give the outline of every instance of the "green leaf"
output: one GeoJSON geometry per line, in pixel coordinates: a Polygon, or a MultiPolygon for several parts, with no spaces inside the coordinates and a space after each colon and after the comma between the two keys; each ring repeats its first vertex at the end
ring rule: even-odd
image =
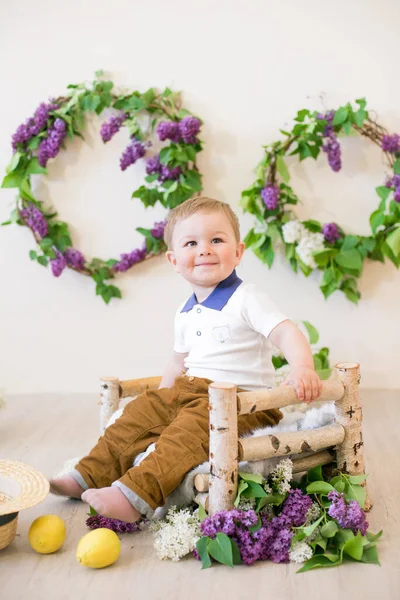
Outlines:
{"type": "Polygon", "coordinates": [[[40,144],[41,140],[41,138],[37,136],[35,136],[28,141],[27,146],[28,149],[33,150],[37,149],[40,144]]]}
{"type": "Polygon", "coordinates": [[[348,108],[346,107],[340,107],[335,113],[335,114],[333,121],[333,126],[340,125],[346,121],[348,116],[348,108]]]}
{"type": "Polygon", "coordinates": [[[367,531],[366,536],[368,540],[368,541],[373,542],[377,541],[382,535],[383,534],[383,530],[382,530],[376,534],[372,534],[372,533],[367,531]]]}
{"type": "Polygon", "coordinates": [[[355,248],[349,250],[341,251],[339,253],[334,259],[337,264],[344,268],[348,269],[361,270],[363,263],[362,258],[360,254],[355,248]]]}
{"type": "Polygon", "coordinates": [[[248,484],[243,480],[239,480],[238,490],[236,499],[235,500],[234,504],[236,508],[239,504],[242,493],[248,488],[248,484]]]}
{"type": "Polygon", "coordinates": [[[89,514],[90,516],[94,516],[98,514],[96,510],[91,506],[89,506],[89,514]]]}
{"type": "Polygon", "coordinates": [[[273,505],[280,506],[286,498],[286,495],[275,493],[271,494],[268,494],[263,497],[259,500],[258,506],[258,510],[259,510],[265,506],[272,504],[273,505]]]}
{"type": "Polygon", "coordinates": [[[361,562],[372,564],[376,564],[380,566],[380,563],[378,557],[378,552],[376,546],[375,546],[364,549],[363,554],[361,558],[361,562]]]}
{"type": "Polygon", "coordinates": [[[400,159],[397,159],[394,164],[393,167],[394,173],[396,174],[400,174],[400,159]]]}
{"type": "Polygon", "coordinates": [[[267,496],[266,492],[265,491],[261,485],[252,481],[248,481],[246,482],[248,486],[242,493],[242,496],[246,498],[262,498],[267,496]]]}
{"type": "Polygon", "coordinates": [[[344,492],[346,500],[356,500],[362,508],[364,508],[366,499],[366,492],[365,488],[360,485],[354,485],[348,482],[347,481],[344,492]]]}
{"type": "Polygon", "coordinates": [[[217,533],[216,538],[208,541],[207,546],[208,553],[217,561],[220,563],[233,567],[233,556],[231,540],[226,534],[222,533],[217,533]]]}
{"type": "Polygon", "coordinates": [[[6,172],[9,173],[13,172],[18,166],[19,162],[23,155],[24,154],[18,151],[14,153],[10,163],[6,169],[6,172]]]}
{"type": "Polygon", "coordinates": [[[376,187],[376,191],[379,197],[383,200],[387,200],[388,197],[392,191],[391,189],[386,187],[387,186],[378,186],[380,187],[376,187]]]}
{"type": "Polygon", "coordinates": [[[196,548],[202,562],[202,569],[208,568],[211,567],[211,562],[207,548],[207,546],[209,538],[207,537],[202,537],[197,541],[196,546],[196,548]]]}
{"type": "Polygon", "coordinates": [[[284,156],[278,155],[276,161],[277,169],[282,179],[287,184],[290,180],[290,175],[286,165],[286,163],[283,157],[284,156]]]}
{"type": "Polygon", "coordinates": [[[333,561],[332,559],[334,555],[325,556],[324,553],[320,555],[315,555],[306,562],[303,567],[295,572],[298,573],[305,572],[316,568],[333,567],[339,565],[342,561],[339,556],[333,561]]]}
{"type": "Polygon", "coordinates": [[[345,482],[343,481],[338,481],[334,486],[337,492],[338,491],[340,493],[344,492],[345,488],[345,482]]]}
{"type": "Polygon", "coordinates": [[[5,176],[2,182],[1,188],[16,188],[20,187],[21,184],[24,179],[25,175],[26,174],[22,171],[14,171],[5,176]]]}
{"type": "Polygon", "coordinates": [[[195,191],[201,191],[202,187],[201,179],[201,175],[199,172],[191,170],[191,171],[186,172],[184,176],[184,185],[189,188],[195,191]]]}
{"type": "Polygon", "coordinates": [[[202,522],[208,517],[208,515],[203,505],[199,504],[198,511],[199,509],[199,521],[202,522]]]}
{"type": "Polygon", "coordinates": [[[392,251],[395,257],[398,258],[400,255],[400,226],[396,227],[390,234],[386,237],[386,242],[392,251]]]}
{"type": "Polygon", "coordinates": [[[33,157],[28,164],[26,172],[26,175],[37,174],[47,174],[47,169],[43,167],[39,164],[37,157],[33,157]]]}
{"type": "Polygon", "coordinates": [[[102,70],[99,70],[95,71],[95,74],[96,78],[99,78],[104,75],[104,71],[102,70]]]}
{"type": "Polygon", "coordinates": [[[31,187],[29,179],[25,178],[21,181],[20,188],[20,192],[22,197],[29,200],[33,202],[36,202],[36,200],[32,194],[31,187]]]}
{"type": "Polygon", "coordinates": [[[326,523],[326,524],[322,526],[320,533],[325,538],[330,538],[334,537],[338,530],[338,527],[335,521],[331,520],[326,523]]]}
{"type": "Polygon", "coordinates": [[[29,256],[31,260],[36,260],[37,256],[37,255],[36,251],[32,250],[29,252],[29,256]]]}
{"type": "Polygon", "coordinates": [[[159,156],[160,163],[164,164],[168,164],[168,163],[172,158],[172,154],[173,150],[171,147],[168,147],[164,148],[160,151],[159,156]]]}
{"type": "Polygon", "coordinates": [[[306,489],[308,495],[309,494],[318,494],[327,495],[329,492],[334,490],[334,487],[330,484],[324,481],[317,481],[309,484],[306,489]]]}
{"type": "Polygon", "coordinates": [[[353,484],[360,484],[367,479],[367,475],[363,474],[359,475],[353,475],[347,476],[348,480],[353,484]]]}
{"type": "Polygon", "coordinates": [[[307,480],[309,483],[323,480],[322,470],[322,466],[318,464],[318,466],[312,468],[308,470],[307,475],[307,480]]]}
{"type": "Polygon", "coordinates": [[[363,553],[362,537],[360,531],[358,531],[357,535],[351,539],[346,542],[345,543],[342,549],[342,553],[346,554],[355,560],[360,561],[362,557],[363,553]]]}
{"type": "Polygon", "coordinates": [[[346,235],[344,238],[343,243],[341,247],[342,252],[356,247],[358,243],[358,240],[357,236],[351,235],[346,235]]]}
{"type": "Polygon", "coordinates": [[[100,99],[98,95],[92,94],[88,94],[83,97],[82,102],[82,106],[83,110],[91,112],[94,112],[99,105],[100,103],[100,99]]]}
{"type": "Polygon", "coordinates": [[[38,256],[37,258],[37,262],[43,266],[47,266],[48,264],[48,260],[46,256],[38,256]]]}
{"type": "Polygon", "coordinates": [[[262,476],[259,474],[253,473],[239,472],[238,474],[241,478],[243,480],[247,482],[251,481],[260,484],[262,484],[263,480],[262,476]]]}
{"type": "Polygon", "coordinates": [[[310,323],[306,321],[302,321],[308,333],[309,339],[310,344],[315,344],[319,341],[319,336],[318,332],[314,326],[310,323]]]}

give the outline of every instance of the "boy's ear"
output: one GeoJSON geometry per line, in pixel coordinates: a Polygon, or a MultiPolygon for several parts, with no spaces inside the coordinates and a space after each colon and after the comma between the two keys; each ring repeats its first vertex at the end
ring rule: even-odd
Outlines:
{"type": "Polygon", "coordinates": [[[236,254],[237,265],[239,264],[243,255],[245,249],[245,245],[243,242],[239,242],[237,245],[236,254]]]}
{"type": "Polygon", "coordinates": [[[179,271],[179,269],[177,267],[177,263],[176,258],[173,251],[168,250],[165,254],[168,261],[173,267],[178,273],[179,271]]]}

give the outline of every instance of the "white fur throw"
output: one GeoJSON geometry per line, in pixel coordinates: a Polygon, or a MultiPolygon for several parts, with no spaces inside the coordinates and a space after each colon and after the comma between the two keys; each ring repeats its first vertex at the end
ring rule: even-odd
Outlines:
{"type": "MultiPolygon", "coordinates": [[[[255,430],[246,437],[261,436],[273,432],[307,430],[325,426],[332,423],[335,417],[335,403],[318,402],[313,404],[311,408],[307,405],[295,405],[280,409],[284,416],[278,425],[255,430]]],[[[166,505],[155,510],[155,518],[160,519],[164,517],[171,506],[187,506],[194,501],[196,493],[194,487],[194,477],[199,473],[209,473],[209,463],[205,462],[188,473],[180,485],[167,499],[166,505]]],[[[269,473],[283,457],[276,457],[269,459],[247,463],[243,462],[239,464],[239,471],[258,473],[266,477],[269,473]]],[[[76,458],[66,461],[57,476],[70,472],[80,459],[76,458]]],[[[154,450],[156,444],[151,444],[146,451],[136,456],[133,462],[133,466],[137,466],[144,458],[154,450]]],[[[121,415],[124,409],[120,409],[113,414],[107,426],[111,426],[121,415]]],[[[299,455],[288,455],[287,457],[292,458],[299,455]]]]}

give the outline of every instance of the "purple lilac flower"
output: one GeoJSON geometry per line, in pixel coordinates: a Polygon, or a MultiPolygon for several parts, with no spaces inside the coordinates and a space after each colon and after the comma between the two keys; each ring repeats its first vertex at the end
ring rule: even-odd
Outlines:
{"type": "Polygon", "coordinates": [[[163,121],[158,124],[157,129],[157,133],[159,137],[160,141],[164,141],[170,139],[172,142],[179,143],[181,134],[180,129],[180,125],[178,122],[170,121],[163,121]]]}
{"type": "Polygon", "coordinates": [[[34,116],[27,119],[25,123],[20,125],[12,136],[12,146],[14,153],[17,149],[17,144],[24,144],[41,131],[45,126],[49,117],[50,112],[59,108],[59,105],[50,100],[50,103],[41,103],[35,111],[34,116]]]}
{"type": "Polygon", "coordinates": [[[159,159],[159,155],[155,155],[154,157],[151,157],[146,160],[146,173],[149,175],[156,173],[160,173],[161,167],[159,159]]]}
{"type": "Polygon", "coordinates": [[[118,272],[125,272],[132,266],[137,263],[142,261],[145,257],[148,252],[145,244],[142,249],[136,249],[129,253],[121,254],[121,260],[113,265],[112,270],[118,272]]]}
{"type": "Polygon", "coordinates": [[[243,562],[250,565],[257,560],[271,560],[276,563],[289,562],[289,552],[292,538],[294,534],[289,530],[288,523],[293,521],[293,517],[286,515],[275,517],[271,520],[265,514],[261,515],[262,527],[257,531],[252,533],[247,529],[257,522],[257,515],[253,510],[245,511],[235,509],[230,511],[221,511],[205,519],[200,525],[201,534],[214,538],[218,532],[222,532],[229,536],[237,545],[243,562]]]}
{"type": "Polygon", "coordinates": [[[278,205],[280,193],[279,188],[275,185],[271,183],[267,183],[265,187],[262,189],[261,194],[262,199],[268,210],[275,210],[278,205]]]}
{"type": "Polygon", "coordinates": [[[341,168],[341,148],[334,131],[333,122],[335,111],[329,111],[324,115],[320,113],[317,116],[318,119],[323,119],[327,121],[327,123],[322,134],[323,138],[325,138],[325,142],[322,147],[323,151],[328,154],[328,161],[330,166],[334,172],[338,172],[341,168]]]}
{"type": "Polygon", "coordinates": [[[54,122],[52,126],[48,131],[48,137],[43,139],[39,145],[38,154],[38,162],[42,167],[46,167],[47,161],[51,158],[55,158],[59,151],[66,136],[66,124],[64,120],[58,117],[54,122]]]}
{"type": "Polygon", "coordinates": [[[179,128],[180,134],[184,142],[188,144],[196,144],[198,141],[197,137],[196,137],[200,130],[201,124],[200,120],[197,117],[187,116],[182,119],[179,124],[179,128]]]}
{"type": "Polygon", "coordinates": [[[111,116],[109,120],[103,123],[100,130],[100,134],[104,143],[110,141],[113,136],[118,132],[123,122],[128,118],[128,114],[127,114],[122,111],[116,116],[111,116]]]}
{"type": "Polygon", "coordinates": [[[64,256],[67,262],[67,265],[79,270],[84,269],[85,259],[83,255],[79,250],[72,248],[67,248],[64,253],[64,256]]]}
{"type": "Polygon", "coordinates": [[[394,174],[392,178],[387,179],[385,183],[385,187],[392,189],[394,188],[394,198],[395,202],[400,203],[400,175],[399,175],[394,174]]]}
{"type": "Polygon", "coordinates": [[[309,496],[305,494],[299,489],[292,490],[291,488],[286,499],[283,503],[280,518],[284,517],[286,524],[290,527],[298,527],[304,524],[306,520],[306,513],[312,504],[312,500],[309,496]]]}
{"type": "Polygon", "coordinates": [[[166,223],[166,221],[162,221],[160,222],[155,222],[152,229],[150,231],[152,236],[157,239],[162,239],[164,235],[164,231],[166,223]]]}
{"type": "Polygon", "coordinates": [[[174,168],[171,168],[166,165],[161,165],[160,174],[158,180],[164,182],[162,181],[169,180],[174,180],[178,179],[181,173],[181,169],[179,166],[174,168]]]}
{"type": "Polygon", "coordinates": [[[27,224],[32,230],[42,238],[46,237],[48,230],[48,224],[42,212],[33,203],[29,203],[29,205],[21,210],[21,215],[27,224]]]}
{"type": "Polygon", "coordinates": [[[134,140],[125,150],[122,155],[120,161],[120,167],[122,171],[126,170],[128,166],[134,164],[137,160],[145,155],[146,151],[145,147],[140,141],[134,140]]]}
{"type": "Polygon", "coordinates": [[[55,277],[59,277],[60,276],[67,265],[67,261],[63,254],[60,251],[56,250],[56,258],[51,260],[50,262],[52,273],[55,277]]]}
{"type": "Polygon", "coordinates": [[[326,241],[329,243],[334,244],[336,240],[340,239],[341,236],[338,229],[337,225],[334,223],[328,223],[323,226],[322,231],[326,241]]]}
{"type": "Polygon", "coordinates": [[[359,529],[363,536],[367,532],[368,526],[365,513],[356,500],[351,500],[347,505],[343,493],[339,494],[336,490],[329,492],[328,498],[332,503],[328,510],[328,514],[337,521],[342,528],[351,529],[355,535],[359,529]]]}
{"type": "Polygon", "coordinates": [[[396,134],[391,135],[387,134],[383,136],[383,137],[381,145],[382,149],[386,152],[395,153],[399,153],[400,151],[400,135],[396,134]]]}
{"type": "Polygon", "coordinates": [[[104,517],[100,515],[94,515],[89,517],[86,521],[86,525],[91,529],[103,528],[107,528],[118,533],[133,533],[140,530],[140,526],[136,523],[129,523],[121,521],[121,520],[104,517]]]}

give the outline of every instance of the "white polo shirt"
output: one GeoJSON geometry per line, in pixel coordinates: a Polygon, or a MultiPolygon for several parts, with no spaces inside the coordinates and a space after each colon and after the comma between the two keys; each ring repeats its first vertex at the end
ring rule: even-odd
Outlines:
{"type": "Polygon", "coordinates": [[[244,284],[234,271],[229,277],[220,283],[202,303],[198,303],[194,294],[178,308],[175,319],[175,339],[174,350],[179,353],[189,353],[185,360],[185,367],[189,376],[204,377],[212,380],[233,383],[245,389],[251,390],[274,386],[274,369],[272,363],[272,346],[268,339],[269,334],[278,324],[287,319],[277,308],[266,293],[259,290],[252,284],[244,284]]]}

